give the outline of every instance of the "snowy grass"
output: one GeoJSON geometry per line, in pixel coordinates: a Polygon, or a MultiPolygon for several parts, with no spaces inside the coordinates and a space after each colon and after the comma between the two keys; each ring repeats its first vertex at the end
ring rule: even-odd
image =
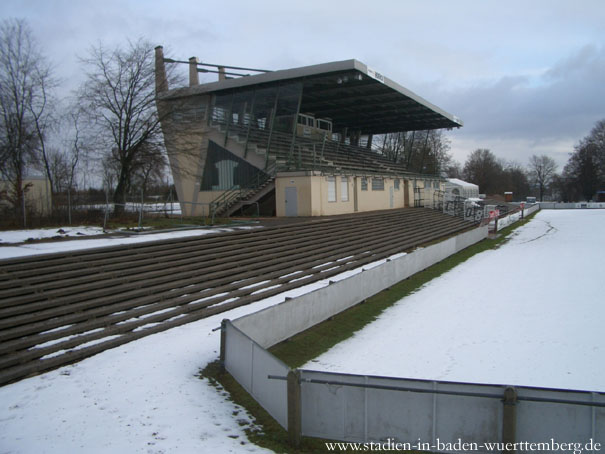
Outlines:
{"type": "Polygon", "coordinates": [[[503,229],[498,237],[494,239],[488,239],[475,244],[444,260],[375,295],[364,302],[334,316],[328,320],[298,334],[287,341],[274,346],[269,350],[277,357],[293,368],[300,367],[328,350],[337,344],[349,338],[356,332],[372,322],[386,309],[401,299],[413,293],[432,280],[436,278],[477,254],[487,250],[497,248],[509,239],[510,234],[517,228],[529,222],[533,218],[533,214],[521,222],[503,229]]]}
{"type": "MultiPolygon", "coordinates": [[[[244,430],[249,441],[276,453],[299,454],[326,454],[325,441],[333,441],[314,438],[303,438],[300,448],[296,449],[289,443],[288,434],[266,410],[256,402],[244,388],[228,373],[221,373],[219,361],[214,361],[206,366],[200,373],[200,377],[206,380],[219,391],[227,391],[230,401],[239,408],[244,408],[251,417],[253,422],[249,425],[244,425],[244,430]]],[[[374,451],[380,453],[387,451],[374,451]]]]}
{"type": "Polygon", "coordinates": [[[303,367],[342,373],[401,377],[418,379],[526,386],[603,392],[605,369],[603,358],[605,343],[602,333],[605,286],[601,271],[605,249],[602,234],[605,223],[605,210],[547,210],[539,212],[531,222],[515,230],[506,243],[497,249],[478,254],[389,307],[373,322],[303,367]]]}
{"type": "MultiPolygon", "coordinates": [[[[533,215],[519,223],[502,230],[500,235],[496,239],[486,240],[476,244],[370,298],[363,302],[271,348],[270,351],[292,368],[300,367],[350,337],[367,325],[371,324],[382,313],[402,298],[413,293],[435,278],[445,273],[478,253],[497,248],[507,241],[514,229],[529,222],[533,215]]],[[[208,365],[201,374],[211,382],[227,390],[234,403],[246,409],[254,418],[256,422],[253,430],[247,431],[249,440],[264,448],[277,452],[294,453],[326,453],[325,440],[303,437],[300,449],[295,449],[289,444],[287,432],[228,374],[219,373],[218,361],[208,365]]],[[[426,337],[431,335],[427,329],[426,337]]]]}

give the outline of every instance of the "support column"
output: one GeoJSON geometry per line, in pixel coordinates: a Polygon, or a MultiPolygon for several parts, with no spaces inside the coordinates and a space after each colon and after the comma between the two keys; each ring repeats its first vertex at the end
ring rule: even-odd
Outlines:
{"type": "Polygon", "coordinates": [[[288,429],[289,441],[292,446],[296,448],[300,448],[301,438],[301,398],[300,375],[300,370],[290,370],[287,376],[287,405],[288,429]]]}
{"type": "Polygon", "coordinates": [[[156,94],[168,90],[168,83],[165,68],[164,60],[163,47],[158,45],[155,49],[155,80],[156,94]]]}
{"type": "MultiPolygon", "coordinates": [[[[503,406],[503,416],[502,437],[502,441],[504,444],[509,443],[515,443],[516,439],[516,415],[517,393],[514,387],[507,387],[504,393],[503,406]]],[[[514,450],[505,450],[506,453],[512,453],[517,452],[514,450]]]]}
{"type": "Polygon", "coordinates": [[[198,61],[197,57],[190,57],[189,60],[189,86],[191,87],[199,85],[199,78],[197,69],[197,65],[198,61]]]}
{"type": "Polygon", "coordinates": [[[277,107],[281,89],[281,85],[278,87],[274,102],[274,104],[270,114],[269,130],[269,134],[267,144],[265,165],[264,169],[267,170],[269,163],[269,157],[274,126],[274,122],[276,114],[277,107]]]}
{"type": "MultiPolygon", "coordinates": [[[[249,140],[251,127],[254,120],[254,112],[256,97],[256,89],[254,89],[252,100],[251,104],[250,115],[247,128],[246,135],[244,150],[244,159],[247,156],[249,140]]],[[[245,116],[245,111],[244,114],[245,116]]]]}
{"type": "Polygon", "coordinates": [[[297,128],[298,122],[298,118],[302,101],[303,88],[301,84],[297,105],[296,112],[294,116],[292,136],[290,145],[289,154],[291,158],[293,156],[296,138],[297,128]]]}
{"type": "Polygon", "coordinates": [[[220,342],[220,368],[221,374],[225,372],[226,345],[226,330],[227,326],[226,325],[227,319],[223,319],[221,322],[221,326],[220,331],[221,329],[220,342]]]}

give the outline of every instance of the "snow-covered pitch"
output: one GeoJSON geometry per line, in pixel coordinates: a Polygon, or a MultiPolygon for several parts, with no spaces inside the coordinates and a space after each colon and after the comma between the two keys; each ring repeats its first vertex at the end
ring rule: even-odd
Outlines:
{"type": "Polygon", "coordinates": [[[516,230],[510,241],[498,249],[479,254],[390,307],[373,323],[310,363],[304,368],[349,373],[437,380],[520,385],[605,392],[605,337],[602,332],[605,315],[605,282],[603,271],[605,252],[605,210],[543,210],[527,225],[516,230]]]}

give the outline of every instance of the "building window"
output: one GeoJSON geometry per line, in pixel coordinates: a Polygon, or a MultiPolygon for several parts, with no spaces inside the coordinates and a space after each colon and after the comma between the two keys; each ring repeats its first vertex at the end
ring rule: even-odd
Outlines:
{"type": "Polygon", "coordinates": [[[368,184],[367,177],[362,177],[361,180],[361,190],[363,191],[367,191],[368,189],[368,184]]]}
{"type": "Polygon", "coordinates": [[[400,179],[396,178],[394,181],[394,189],[396,190],[400,190],[400,179]]]}
{"type": "Polygon", "coordinates": [[[328,202],[336,202],[336,184],[335,177],[327,177],[328,187],[328,202]]]}
{"type": "Polygon", "coordinates": [[[384,190],[384,179],[382,178],[372,178],[372,190],[375,191],[380,191],[384,190]]]}
{"type": "Polygon", "coordinates": [[[341,177],[341,201],[346,203],[349,199],[348,182],[348,177],[341,177]]]}

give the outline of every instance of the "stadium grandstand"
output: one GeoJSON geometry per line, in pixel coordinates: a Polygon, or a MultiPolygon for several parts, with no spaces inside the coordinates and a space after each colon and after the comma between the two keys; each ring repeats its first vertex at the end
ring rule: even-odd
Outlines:
{"type": "Polygon", "coordinates": [[[266,215],[289,216],[319,216],[428,205],[443,196],[446,180],[437,175],[422,175],[409,172],[403,164],[394,162],[371,149],[373,136],[387,133],[461,127],[463,122],[355,59],[291,69],[274,71],[201,63],[194,57],[185,62],[164,57],[162,46],[156,49],[156,91],[158,110],[175,185],[183,214],[228,216],[247,209],[266,215]],[[189,87],[169,88],[166,64],[189,64],[189,87]],[[218,74],[218,81],[200,84],[198,72],[218,74]]]}

